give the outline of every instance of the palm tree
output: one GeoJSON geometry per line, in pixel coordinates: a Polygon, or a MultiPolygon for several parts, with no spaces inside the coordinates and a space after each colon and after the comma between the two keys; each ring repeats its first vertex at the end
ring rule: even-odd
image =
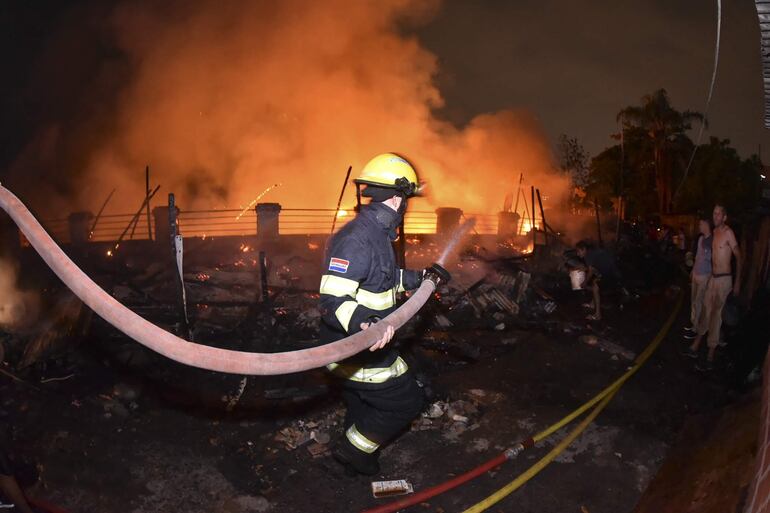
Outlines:
{"type": "Polygon", "coordinates": [[[649,143],[652,152],[655,183],[660,213],[670,213],[672,198],[672,175],[674,160],[677,153],[687,146],[689,140],[685,134],[686,130],[690,129],[693,119],[705,123],[703,114],[688,110],[681,112],[672,107],[666,89],[660,89],[650,94],[643,96],[639,106],[629,106],[619,112],[616,119],[622,122],[624,128],[638,128],[644,132],[649,143]]]}

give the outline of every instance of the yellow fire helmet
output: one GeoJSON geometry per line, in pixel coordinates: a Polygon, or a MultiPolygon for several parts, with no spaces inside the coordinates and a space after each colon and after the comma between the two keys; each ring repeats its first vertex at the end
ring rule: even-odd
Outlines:
{"type": "Polygon", "coordinates": [[[408,197],[418,195],[420,191],[420,185],[415,168],[403,157],[394,153],[384,153],[375,157],[364,166],[358,178],[354,179],[354,183],[394,189],[404,194],[408,197]]]}

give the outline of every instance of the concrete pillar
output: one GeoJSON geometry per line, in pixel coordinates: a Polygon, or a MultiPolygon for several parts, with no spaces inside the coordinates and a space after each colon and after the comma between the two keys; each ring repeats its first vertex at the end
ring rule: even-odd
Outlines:
{"type": "Polygon", "coordinates": [[[508,212],[502,211],[498,213],[498,224],[497,233],[499,237],[508,238],[517,235],[519,220],[520,222],[520,215],[515,212],[508,212]]]}
{"type": "Polygon", "coordinates": [[[78,246],[86,244],[90,239],[90,229],[93,222],[94,216],[91,212],[83,211],[81,212],[75,212],[69,215],[68,219],[70,242],[71,245],[78,246]]]}
{"type": "Polygon", "coordinates": [[[462,210],[458,208],[448,207],[442,207],[435,210],[437,216],[436,227],[436,234],[439,236],[450,236],[460,224],[460,219],[463,214],[462,210]]]}
{"type": "Polygon", "coordinates": [[[282,208],[280,204],[276,203],[258,203],[255,208],[257,219],[257,237],[263,240],[268,239],[275,239],[279,237],[279,215],[282,208]]]}

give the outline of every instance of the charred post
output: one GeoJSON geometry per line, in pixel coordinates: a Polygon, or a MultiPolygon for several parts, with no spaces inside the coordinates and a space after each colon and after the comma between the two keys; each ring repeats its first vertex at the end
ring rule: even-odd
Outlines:
{"type": "Polygon", "coordinates": [[[258,255],[259,262],[260,282],[260,287],[261,297],[262,303],[266,303],[269,301],[268,276],[268,270],[266,253],[264,251],[260,251],[258,255]]]}
{"type": "Polygon", "coordinates": [[[151,213],[150,201],[151,197],[150,180],[150,174],[149,165],[147,165],[145,171],[145,190],[146,194],[145,198],[146,210],[147,225],[148,233],[148,240],[152,240],[151,213]]]}
{"type": "Polygon", "coordinates": [[[603,246],[603,242],[601,224],[600,216],[599,212],[598,201],[596,197],[594,197],[594,205],[595,215],[596,221],[598,242],[600,246],[603,246]]]}

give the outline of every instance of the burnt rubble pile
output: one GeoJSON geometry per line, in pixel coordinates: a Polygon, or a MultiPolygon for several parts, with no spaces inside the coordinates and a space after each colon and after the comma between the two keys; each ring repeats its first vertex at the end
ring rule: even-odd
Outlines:
{"type": "MultiPolygon", "coordinates": [[[[266,270],[268,287],[262,294],[260,267],[251,253],[240,253],[232,260],[212,266],[194,262],[184,268],[185,301],[184,306],[174,285],[175,275],[162,263],[150,262],[143,266],[129,260],[111,268],[92,269],[98,282],[117,299],[159,326],[200,343],[248,351],[270,352],[297,349],[312,345],[317,338],[321,315],[318,307],[317,266],[308,260],[296,257],[271,262],[266,270]]],[[[463,344],[445,335],[471,328],[505,331],[527,316],[530,309],[537,304],[530,287],[532,275],[520,268],[509,265],[499,271],[481,260],[464,259],[451,270],[456,280],[436,292],[436,297],[402,332],[402,338],[417,338],[429,345],[455,344],[467,355],[477,353],[472,344],[463,344]]],[[[26,367],[77,347],[83,337],[98,337],[108,353],[122,364],[141,366],[160,358],[95,318],[71,293],[62,289],[64,300],[57,300],[55,327],[30,342],[25,334],[8,335],[4,348],[27,346],[26,354],[11,356],[26,367]],[[80,308],[65,308],[61,305],[76,305],[80,308]]]]}
{"type": "Polygon", "coordinates": [[[501,323],[506,319],[517,317],[520,312],[520,305],[524,300],[530,283],[531,275],[523,271],[509,274],[493,272],[476,281],[466,288],[459,288],[452,283],[448,286],[443,287],[436,293],[437,303],[433,308],[435,312],[432,322],[433,328],[439,330],[452,328],[457,325],[467,326],[469,322],[478,321],[473,324],[486,324],[490,327],[499,330],[505,329],[501,323]]]}
{"type": "MultiPolygon", "coordinates": [[[[248,244],[240,247],[214,257],[191,254],[183,267],[184,297],[180,293],[177,270],[160,260],[135,257],[114,260],[111,264],[86,266],[96,281],[117,299],[150,321],[181,336],[203,344],[245,351],[262,352],[288,351],[312,346],[317,339],[321,318],[318,289],[320,249],[298,255],[277,253],[265,259],[248,244]]],[[[452,364],[465,364],[509,349],[522,339],[522,332],[531,330],[592,335],[593,330],[574,315],[574,305],[588,299],[571,290],[567,274],[560,268],[562,257],[558,247],[528,255],[507,254],[473,246],[449,267],[453,280],[435,291],[435,300],[429,301],[420,313],[398,332],[403,346],[419,346],[434,354],[439,352],[452,364]]],[[[142,367],[163,359],[126,337],[91,315],[88,308],[68,308],[58,329],[48,331],[61,335],[31,346],[41,349],[23,360],[28,367],[49,357],[48,347],[57,346],[57,354],[71,350],[86,338],[97,339],[101,349],[121,364],[142,367]]],[[[409,251],[425,253],[428,261],[435,257],[435,244],[410,241],[409,251]]],[[[29,346],[12,341],[25,335],[14,335],[4,348],[29,346]]],[[[417,256],[413,255],[407,267],[421,267],[417,256]]],[[[12,355],[13,362],[19,362],[19,356],[12,355]]]]}

